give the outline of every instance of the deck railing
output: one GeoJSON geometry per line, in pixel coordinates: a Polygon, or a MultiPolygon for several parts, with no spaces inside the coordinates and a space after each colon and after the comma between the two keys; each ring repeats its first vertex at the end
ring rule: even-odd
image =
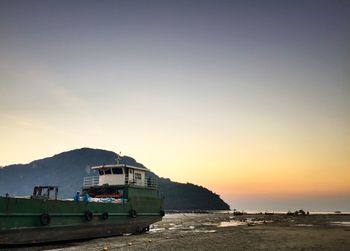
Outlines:
{"type": "Polygon", "coordinates": [[[135,179],[129,180],[127,177],[125,180],[125,184],[127,184],[135,186],[139,186],[151,188],[156,189],[158,188],[158,183],[156,178],[146,177],[145,180],[141,180],[135,179]]]}
{"type": "Polygon", "coordinates": [[[99,176],[86,176],[88,177],[84,177],[83,183],[83,187],[87,187],[98,186],[99,184],[99,176]]]}
{"type": "MultiPolygon", "coordinates": [[[[125,180],[125,184],[128,184],[134,186],[138,186],[151,188],[156,189],[158,188],[158,183],[156,178],[146,177],[144,180],[134,179],[129,180],[127,177],[125,180]]],[[[98,186],[99,184],[99,176],[88,176],[83,178],[83,187],[89,187],[98,186]]]]}
{"type": "Polygon", "coordinates": [[[156,189],[158,188],[158,179],[149,177],[145,179],[145,186],[148,187],[156,189]]]}

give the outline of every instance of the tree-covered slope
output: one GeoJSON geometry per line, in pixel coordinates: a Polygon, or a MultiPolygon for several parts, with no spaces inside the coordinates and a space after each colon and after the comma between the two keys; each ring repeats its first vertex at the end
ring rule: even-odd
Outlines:
{"type": "Polygon", "coordinates": [[[159,181],[158,180],[161,194],[164,194],[165,200],[165,208],[173,210],[229,210],[229,206],[216,194],[206,188],[189,183],[184,184],[184,183],[173,182],[169,179],[160,178],[159,181]]]}

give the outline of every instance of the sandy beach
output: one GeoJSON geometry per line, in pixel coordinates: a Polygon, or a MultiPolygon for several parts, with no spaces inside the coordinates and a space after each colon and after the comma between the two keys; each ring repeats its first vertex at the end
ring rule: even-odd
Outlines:
{"type": "Polygon", "coordinates": [[[18,250],[37,251],[42,250],[69,251],[82,250],[86,251],[95,250],[345,250],[350,250],[350,215],[325,215],[289,216],[276,214],[272,215],[246,215],[236,216],[226,213],[196,214],[185,213],[187,214],[167,214],[162,221],[152,225],[150,231],[144,234],[136,235],[128,235],[74,242],[15,248],[6,248],[11,251],[18,250]]]}

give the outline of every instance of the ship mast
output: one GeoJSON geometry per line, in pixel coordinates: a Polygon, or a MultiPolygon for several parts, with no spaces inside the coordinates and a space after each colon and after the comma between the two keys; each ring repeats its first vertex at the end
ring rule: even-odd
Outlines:
{"type": "Polygon", "coordinates": [[[119,152],[119,153],[116,160],[116,164],[119,165],[120,164],[121,156],[121,152],[119,152]]]}

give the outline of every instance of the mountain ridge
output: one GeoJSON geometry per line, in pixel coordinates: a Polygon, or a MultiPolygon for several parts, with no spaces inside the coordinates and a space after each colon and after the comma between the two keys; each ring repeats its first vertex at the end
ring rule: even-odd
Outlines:
{"type": "MultiPolygon", "coordinates": [[[[96,171],[91,169],[92,166],[107,164],[114,164],[119,155],[115,152],[99,149],[95,149],[84,147],[83,148],[71,150],[59,153],[52,156],[32,161],[26,164],[14,164],[5,166],[0,169],[0,194],[8,193],[11,195],[27,195],[31,194],[33,187],[37,185],[60,185],[60,191],[59,194],[60,198],[68,198],[72,197],[75,191],[80,190],[82,182],[84,176],[97,175],[96,171]]],[[[160,194],[165,197],[164,203],[167,210],[229,210],[228,204],[223,201],[220,196],[205,188],[194,184],[174,182],[167,178],[158,177],[156,174],[152,173],[158,180],[160,194]]],[[[134,158],[127,156],[121,156],[120,163],[142,167],[146,167],[138,162],[134,158]]]]}

